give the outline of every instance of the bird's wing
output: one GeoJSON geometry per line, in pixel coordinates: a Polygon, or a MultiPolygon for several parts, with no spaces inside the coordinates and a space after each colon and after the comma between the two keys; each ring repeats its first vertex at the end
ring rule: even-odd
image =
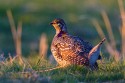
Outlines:
{"type": "Polygon", "coordinates": [[[77,37],[71,36],[67,36],[67,38],[66,36],[64,40],[65,44],[64,42],[64,46],[63,50],[60,44],[59,48],[60,46],[61,48],[60,47],[61,52],[60,52],[62,56],[65,60],[68,60],[72,62],[70,63],[79,64],[84,65],[82,64],[88,65],[89,64],[88,55],[89,51],[92,49],[92,45],[88,42],[84,41],[81,39],[77,37]]]}
{"type": "Polygon", "coordinates": [[[83,56],[85,56],[83,55],[88,54],[93,47],[92,44],[91,44],[88,42],[83,40],[78,37],[73,37],[72,40],[73,38],[74,45],[76,48],[76,52],[80,52],[83,53],[78,55],[83,56]]]}

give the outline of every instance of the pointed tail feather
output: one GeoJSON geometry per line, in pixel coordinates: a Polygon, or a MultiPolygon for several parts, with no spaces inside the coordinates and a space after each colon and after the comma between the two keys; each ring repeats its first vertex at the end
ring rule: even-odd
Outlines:
{"type": "Polygon", "coordinates": [[[101,46],[106,39],[107,38],[103,38],[101,42],[92,48],[91,51],[90,51],[88,56],[90,67],[91,68],[94,66],[100,55],[100,52],[101,46]]]}
{"type": "MultiPolygon", "coordinates": [[[[90,50],[88,58],[90,59],[90,57],[94,55],[95,57],[96,52],[98,54],[100,52],[100,48],[103,43],[106,39],[107,38],[103,38],[101,42],[95,46],[90,50]],[[94,54],[93,55],[93,53],[94,53],[94,54]]],[[[97,55],[97,56],[98,56],[99,55],[97,55]]]]}
{"type": "Polygon", "coordinates": [[[98,45],[104,44],[103,43],[106,39],[107,38],[103,38],[102,40],[98,45]]]}

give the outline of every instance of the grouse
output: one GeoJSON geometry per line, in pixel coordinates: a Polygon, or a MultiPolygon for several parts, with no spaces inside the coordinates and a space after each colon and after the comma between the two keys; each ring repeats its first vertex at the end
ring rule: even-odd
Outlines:
{"type": "MultiPolygon", "coordinates": [[[[57,18],[53,20],[50,24],[55,28],[56,32],[56,33],[53,39],[51,46],[51,50],[52,54],[59,65],[63,66],[72,65],[70,64],[81,65],[90,66],[90,62],[92,61],[89,60],[91,56],[93,56],[92,52],[93,54],[92,49],[93,48],[92,44],[84,40],[83,40],[80,38],[79,37],[70,35],[67,30],[67,27],[63,19],[59,18],[57,18]],[[91,52],[92,53],[88,53],[90,52],[91,51],[91,52]]],[[[97,59],[101,59],[101,57],[99,53],[96,55],[98,55],[97,58],[92,65],[95,67],[98,67],[98,65],[96,61],[97,59]]],[[[96,56],[95,54],[94,56],[96,56]]]]}

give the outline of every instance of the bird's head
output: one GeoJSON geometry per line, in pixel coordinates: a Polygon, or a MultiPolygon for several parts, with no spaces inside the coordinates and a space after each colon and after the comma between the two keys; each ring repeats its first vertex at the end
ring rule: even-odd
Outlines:
{"type": "Polygon", "coordinates": [[[63,19],[59,18],[54,19],[50,24],[56,29],[56,32],[57,34],[61,32],[61,31],[66,32],[67,32],[67,28],[65,23],[63,19]]]}

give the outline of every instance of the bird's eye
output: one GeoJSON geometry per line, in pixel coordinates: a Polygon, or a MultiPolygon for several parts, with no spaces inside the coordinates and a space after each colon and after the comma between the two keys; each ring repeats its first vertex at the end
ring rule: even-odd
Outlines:
{"type": "Polygon", "coordinates": [[[56,23],[60,26],[62,24],[58,23],[56,23]]]}
{"type": "Polygon", "coordinates": [[[63,27],[62,26],[59,22],[58,25],[59,27],[63,27]]]}

